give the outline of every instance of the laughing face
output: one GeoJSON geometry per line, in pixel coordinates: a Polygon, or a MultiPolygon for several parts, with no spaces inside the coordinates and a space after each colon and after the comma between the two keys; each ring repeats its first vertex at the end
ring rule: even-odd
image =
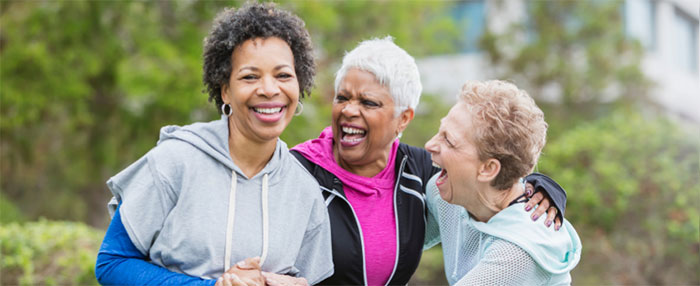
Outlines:
{"type": "Polygon", "coordinates": [[[438,133],[425,144],[425,148],[430,152],[434,163],[440,166],[443,170],[436,182],[441,196],[445,201],[467,207],[468,202],[478,202],[477,194],[478,184],[477,177],[481,163],[479,159],[477,149],[469,135],[472,131],[473,121],[471,113],[464,102],[459,102],[449,112],[447,116],[442,119],[438,133]]]}
{"type": "Polygon", "coordinates": [[[340,84],[333,103],[332,114],[332,126],[334,137],[334,152],[339,164],[350,172],[365,168],[366,172],[359,172],[360,175],[371,176],[381,171],[386,165],[390,151],[391,145],[398,134],[403,131],[414,115],[412,109],[407,109],[398,116],[395,116],[396,108],[388,87],[380,84],[372,73],[354,68],[348,70],[340,84]]]}
{"type": "Polygon", "coordinates": [[[232,128],[233,136],[243,136],[255,142],[267,143],[277,139],[291,120],[299,98],[299,86],[295,71],[293,54],[289,46],[281,39],[273,37],[265,39],[259,38],[247,40],[235,48],[232,57],[232,71],[228,84],[222,88],[222,98],[224,102],[231,105],[232,113],[229,120],[232,128]]]}

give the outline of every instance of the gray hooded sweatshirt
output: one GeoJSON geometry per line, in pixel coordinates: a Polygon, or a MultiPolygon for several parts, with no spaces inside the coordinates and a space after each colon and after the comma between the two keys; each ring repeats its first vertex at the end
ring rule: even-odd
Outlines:
{"type": "Polygon", "coordinates": [[[261,257],[263,271],[304,277],[312,284],[322,281],[333,273],[331,242],[329,219],[318,183],[289,152],[285,142],[278,140],[274,154],[263,170],[251,178],[246,177],[230,158],[228,139],[228,120],[223,115],[221,120],[184,126],[167,126],[162,128],[158,144],[140,159],[110,179],[107,184],[114,196],[108,205],[111,213],[122,203],[119,209],[123,224],[135,246],[154,263],[175,272],[211,279],[220,277],[225,270],[248,257],[261,257]]]}

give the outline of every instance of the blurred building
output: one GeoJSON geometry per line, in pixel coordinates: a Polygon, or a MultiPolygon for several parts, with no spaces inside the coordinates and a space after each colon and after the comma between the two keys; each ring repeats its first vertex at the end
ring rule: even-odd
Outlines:
{"type": "MultiPolygon", "coordinates": [[[[642,65],[644,73],[657,84],[652,92],[652,99],[674,115],[700,124],[700,93],[699,52],[698,42],[700,11],[700,0],[626,0],[622,8],[626,36],[638,39],[646,51],[642,65]]],[[[479,39],[487,27],[495,32],[502,31],[513,22],[527,19],[527,1],[505,1],[470,0],[457,2],[451,13],[466,38],[458,54],[427,57],[418,61],[424,87],[424,92],[442,95],[452,101],[464,81],[468,79],[488,79],[494,76],[487,57],[478,48],[479,39]]]]}

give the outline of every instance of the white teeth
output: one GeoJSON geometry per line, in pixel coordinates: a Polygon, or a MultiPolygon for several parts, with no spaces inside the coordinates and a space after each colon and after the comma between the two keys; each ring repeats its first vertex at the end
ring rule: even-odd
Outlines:
{"type": "Polygon", "coordinates": [[[342,127],[342,131],[345,133],[352,134],[363,134],[366,132],[363,130],[350,127],[342,127]]]}
{"type": "Polygon", "coordinates": [[[432,165],[437,168],[443,168],[441,166],[434,162],[432,162],[432,165]]]}
{"type": "Polygon", "coordinates": [[[279,113],[280,112],[282,108],[280,107],[276,108],[254,108],[255,112],[260,113],[266,114],[270,114],[279,113]]]}

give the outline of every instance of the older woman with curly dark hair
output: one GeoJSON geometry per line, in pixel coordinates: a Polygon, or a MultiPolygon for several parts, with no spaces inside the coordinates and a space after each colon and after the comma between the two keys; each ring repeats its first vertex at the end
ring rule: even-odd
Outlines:
{"type": "Polygon", "coordinates": [[[250,4],[238,9],[227,9],[218,15],[204,46],[204,80],[209,96],[222,114],[220,120],[183,126],[162,127],[158,144],[140,159],[110,179],[107,184],[114,196],[109,205],[113,217],[98,256],[95,274],[101,284],[216,284],[224,285],[237,284],[264,284],[263,270],[274,281],[289,283],[317,283],[333,273],[329,221],[318,183],[289,152],[286,145],[279,137],[301,104],[298,100],[308,94],[313,85],[314,67],[310,37],[299,18],[270,4],[250,4]],[[302,277],[306,279],[277,275],[273,273],[302,277]]]}

